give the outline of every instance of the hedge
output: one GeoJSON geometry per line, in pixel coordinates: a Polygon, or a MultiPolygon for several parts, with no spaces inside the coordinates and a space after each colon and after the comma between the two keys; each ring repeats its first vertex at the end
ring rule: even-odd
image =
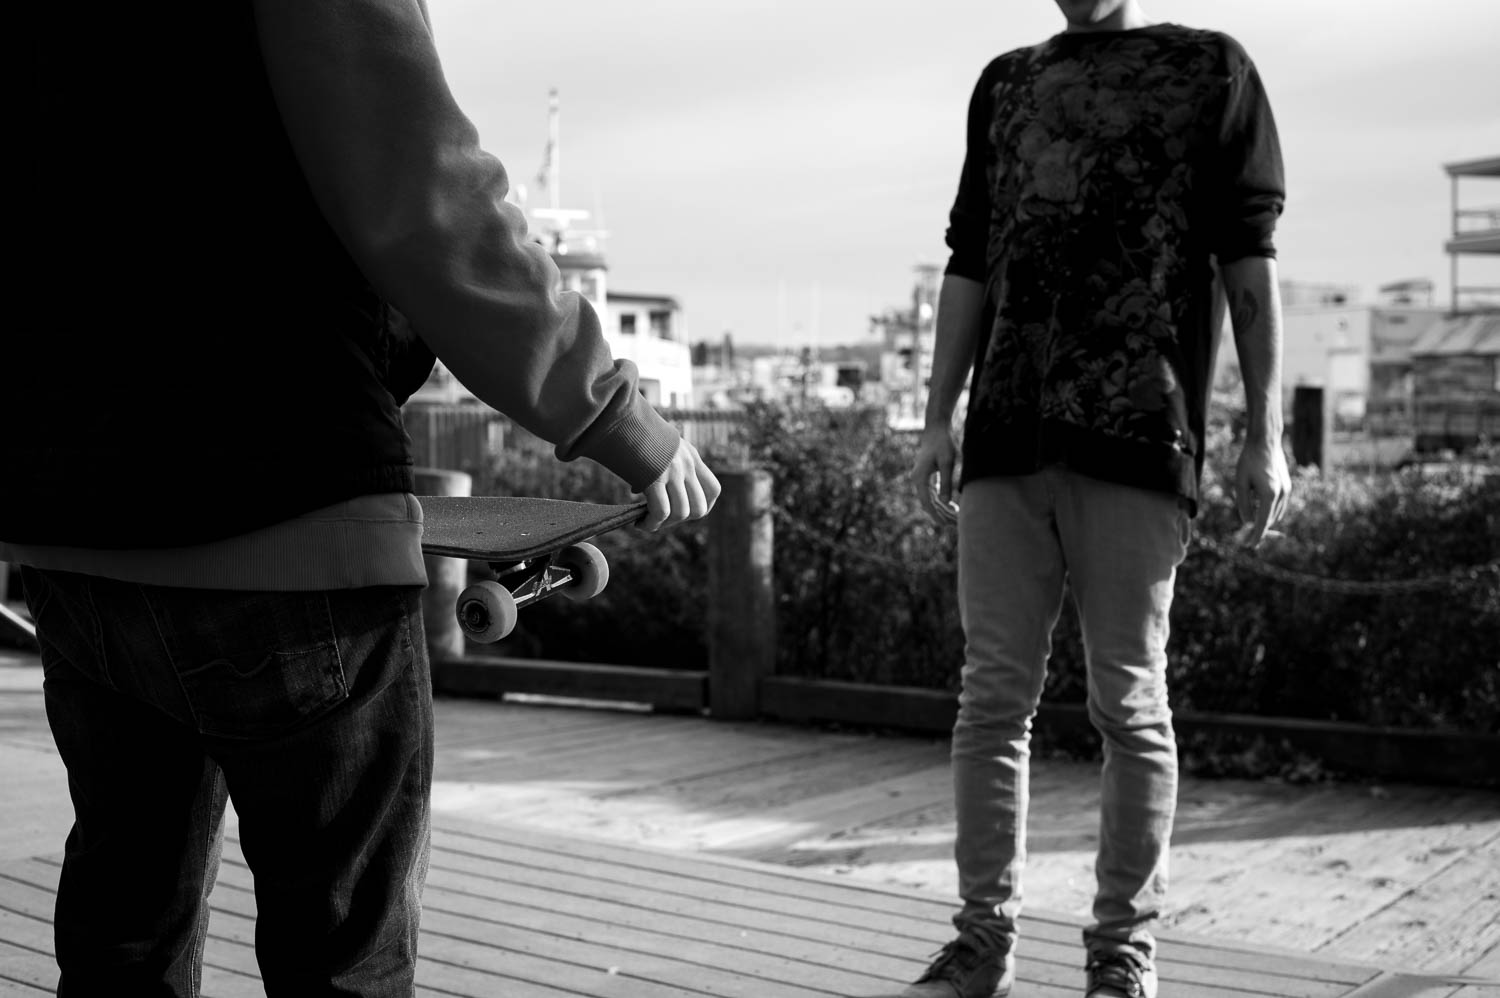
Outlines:
{"type": "MultiPolygon", "coordinates": [[[[1298,470],[1281,540],[1266,545],[1255,559],[1225,556],[1238,522],[1228,491],[1242,418],[1231,409],[1216,405],[1196,543],[1179,571],[1168,663],[1175,708],[1500,734],[1500,477],[1493,467],[1364,475],[1298,470]],[[1345,593],[1345,582],[1376,584],[1345,593]]],[[[788,675],[955,690],[964,650],[954,597],[955,535],[925,516],[906,482],[914,440],[858,413],[762,406],[748,415],[743,438],[753,461],[772,472],[777,506],[778,672],[788,675]]],[[[502,653],[566,660],[695,669],[707,667],[705,530],[695,523],[653,535],[621,530],[601,539],[616,579],[600,598],[587,604],[530,608],[502,653]]],[[[559,467],[543,448],[509,448],[477,491],[617,502],[624,492],[605,472],[586,464],[559,467]]],[[[1068,600],[1055,635],[1044,699],[1081,703],[1086,685],[1077,618],[1068,600]]]]}

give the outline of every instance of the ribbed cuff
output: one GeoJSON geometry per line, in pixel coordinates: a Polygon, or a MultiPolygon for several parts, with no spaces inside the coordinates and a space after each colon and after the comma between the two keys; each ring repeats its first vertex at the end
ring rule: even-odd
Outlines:
{"type": "Polygon", "coordinates": [[[636,392],[629,411],[604,433],[580,450],[579,455],[592,459],[623,479],[634,492],[641,492],[665,471],[675,454],[681,437],[680,431],[660,415],[643,396],[636,392]]]}

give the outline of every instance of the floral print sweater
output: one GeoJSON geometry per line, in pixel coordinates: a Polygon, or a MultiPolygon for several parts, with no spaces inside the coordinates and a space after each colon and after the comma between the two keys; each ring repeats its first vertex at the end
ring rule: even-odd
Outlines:
{"type": "Polygon", "coordinates": [[[986,284],[984,327],[974,362],[963,448],[963,479],[1030,473],[1059,462],[1089,476],[1178,495],[1196,512],[1208,396],[1222,308],[1216,301],[1212,266],[1252,255],[1274,256],[1273,231],[1285,196],[1276,124],[1252,61],[1235,41],[1220,33],[1164,24],[1120,32],[1066,33],[998,57],[984,70],[970,103],[967,155],[946,238],[952,253],[946,272],[986,284]]]}

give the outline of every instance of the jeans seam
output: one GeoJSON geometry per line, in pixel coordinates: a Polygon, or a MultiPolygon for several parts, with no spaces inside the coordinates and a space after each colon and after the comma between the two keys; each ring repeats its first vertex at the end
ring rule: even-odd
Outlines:
{"type": "Polygon", "coordinates": [[[338,678],[342,693],[342,699],[347,700],[352,694],[339,640],[339,632],[335,622],[330,593],[325,591],[322,595],[323,606],[328,626],[336,666],[338,670],[338,678]]]}
{"type": "MultiPolygon", "coordinates": [[[[203,895],[203,882],[206,877],[209,848],[209,837],[213,834],[214,821],[205,822],[204,834],[200,841],[200,864],[204,871],[195,887],[199,909],[195,913],[193,952],[194,956],[190,979],[190,991],[193,998],[201,998],[201,987],[202,957],[206,942],[206,934],[209,916],[207,909],[207,900],[203,895]]],[[[211,792],[209,798],[210,820],[213,816],[215,793],[211,792]]]]}
{"type": "Polygon", "coordinates": [[[176,685],[186,710],[192,720],[192,726],[195,731],[202,735],[202,726],[190,696],[180,676],[179,667],[174,651],[166,636],[145,586],[137,586],[138,590],[156,633],[171,673],[173,681],[176,685]]]}
{"type": "Polygon", "coordinates": [[[90,620],[90,640],[98,662],[99,672],[105,686],[116,693],[120,692],[118,684],[114,681],[110,671],[108,657],[104,639],[102,616],[99,612],[95,598],[95,583],[86,580],[83,588],[86,595],[90,620]]]}

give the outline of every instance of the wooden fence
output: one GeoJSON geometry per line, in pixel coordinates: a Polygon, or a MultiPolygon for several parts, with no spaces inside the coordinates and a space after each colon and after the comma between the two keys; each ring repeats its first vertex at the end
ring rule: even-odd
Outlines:
{"type": "MultiPolygon", "coordinates": [[[[403,423],[411,439],[415,464],[419,467],[449,469],[480,477],[491,470],[503,470],[507,454],[551,458],[552,446],[520,428],[498,412],[479,403],[412,403],[402,409],[403,423]]],[[[749,457],[743,435],[746,418],[744,412],[706,409],[659,409],[660,414],[679,428],[685,438],[718,465],[731,466],[744,464],[749,457]]]]}
{"type": "Polygon", "coordinates": [[[410,403],[401,410],[403,423],[412,442],[414,459],[418,467],[450,469],[478,476],[488,468],[493,456],[503,451],[509,420],[488,406],[476,404],[444,404],[410,403]]]}
{"type": "MultiPolygon", "coordinates": [[[[777,675],[774,572],[774,500],[769,472],[748,469],[719,471],[723,494],[707,522],[709,551],[709,668],[699,672],[450,654],[441,649],[463,648],[450,612],[429,618],[435,687],[447,694],[489,696],[518,693],[643,703],[665,711],[706,711],[715,718],[738,719],[761,717],[800,721],[824,721],[942,733],[950,732],[958,709],[954,694],[945,691],[848,683],[777,675]]],[[[1262,736],[1298,747],[1344,769],[1387,778],[1476,785],[1500,785],[1500,736],[1413,730],[1303,720],[1178,712],[1173,720],[1179,732],[1212,732],[1262,736]]],[[[1090,725],[1083,705],[1043,704],[1037,723],[1048,728],[1086,729],[1090,725]]]]}

